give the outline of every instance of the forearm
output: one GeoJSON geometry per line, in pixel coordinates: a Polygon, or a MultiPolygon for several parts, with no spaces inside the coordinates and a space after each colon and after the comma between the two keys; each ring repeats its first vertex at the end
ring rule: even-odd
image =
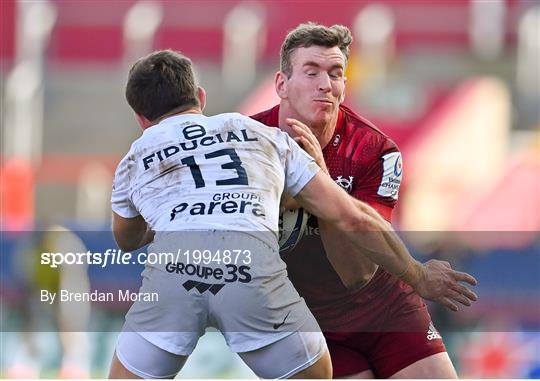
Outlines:
{"type": "Polygon", "coordinates": [[[355,207],[359,210],[363,217],[356,225],[354,229],[344,227],[348,239],[352,240],[361,251],[358,251],[375,263],[383,267],[389,272],[404,279],[406,282],[412,285],[416,284],[421,276],[421,264],[414,259],[410,254],[407,248],[388,222],[373,208],[367,204],[358,200],[354,200],[355,207]]]}
{"type": "Polygon", "coordinates": [[[335,224],[329,223],[322,219],[318,219],[318,225],[320,234],[327,258],[345,286],[350,289],[356,289],[362,287],[370,281],[377,270],[379,266],[371,260],[354,244],[348,240],[343,238],[343,232],[336,227],[335,224]]]}
{"type": "MultiPolygon", "coordinates": [[[[326,175],[318,173],[295,198],[304,207],[311,213],[330,224],[334,224],[341,232],[340,240],[349,240],[355,248],[353,255],[363,255],[375,263],[385,268],[391,273],[404,277],[409,284],[414,284],[419,276],[417,262],[412,258],[404,245],[388,223],[380,216],[378,212],[366,203],[356,200],[341,189],[326,175]],[[319,200],[333,200],[333,202],[321,201],[319,200]]],[[[333,264],[339,263],[344,273],[350,274],[347,283],[354,286],[354,261],[350,261],[351,253],[340,250],[332,251],[326,253],[333,264]],[[351,269],[346,268],[347,262],[351,262],[351,269]]]]}

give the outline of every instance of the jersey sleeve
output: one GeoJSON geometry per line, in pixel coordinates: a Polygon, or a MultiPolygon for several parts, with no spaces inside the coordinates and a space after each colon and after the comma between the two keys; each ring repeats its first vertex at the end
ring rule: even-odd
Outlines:
{"type": "Polygon", "coordinates": [[[359,172],[355,177],[361,179],[352,190],[351,195],[356,198],[366,202],[376,209],[386,220],[390,222],[393,209],[398,201],[399,191],[403,175],[403,169],[401,153],[395,143],[391,140],[387,138],[373,147],[378,147],[372,153],[369,160],[358,166],[357,171],[359,172]]]}
{"type": "Polygon", "coordinates": [[[111,207],[113,211],[120,216],[126,218],[132,218],[137,216],[140,214],[133,204],[130,198],[130,183],[129,168],[130,156],[128,153],[119,164],[116,170],[112,188],[111,203],[111,207]]]}
{"type": "Polygon", "coordinates": [[[320,169],[313,158],[309,155],[291,138],[284,132],[278,131],[285,143],[285,150],[284,154],[285,160],[285,187],[284,189],[290,196],[295,197],[317,173],[320,169]]]}

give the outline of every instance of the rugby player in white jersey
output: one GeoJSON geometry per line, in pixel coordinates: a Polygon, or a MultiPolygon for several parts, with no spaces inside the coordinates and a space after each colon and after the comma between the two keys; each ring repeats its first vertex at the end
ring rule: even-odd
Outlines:
{"type": "MultiPolygon", "coordinates": [[[[270,128],[240,114],[230,113],[208,117],[201,114],[205,104],[205,91],[195,84],[191,60],[174,51],[159,51],[142,58],[131,68],[126,89],[126,97],[144,131],[117,167],[112,192],[113,231],[119,247],[124,250],[134,250],[151,242],[148,252],[178,253],[174,260],[146,265],[140,295],[158,294],[158,300],[135,302],[126,316],[126,322],[118,341],[110,372],[110,378],[173,378],[180,370],[207,327],[215,327],[222,332],[227,343],[258,376],[264,378],[328,378],[332,376],[331,364],[324,338],[313,316],[288,279],[284,262],[280,259],[277,239],[279,204],[282,193],[286,191],[311,213],[333,224],[370,259],[407,281],[424,297],[434,300],[449,298],[463,302],[464,294],[454,291],[458,282],[471,276],[454,271],[441,262],[433,261],[427,266],[415,261],[386,222],[368,205],[352,198],[331,180],[288,135],[276,128],[270,128]]],[[[352,254],[335,252],[327,255],[346,256],[352,254]]]]}

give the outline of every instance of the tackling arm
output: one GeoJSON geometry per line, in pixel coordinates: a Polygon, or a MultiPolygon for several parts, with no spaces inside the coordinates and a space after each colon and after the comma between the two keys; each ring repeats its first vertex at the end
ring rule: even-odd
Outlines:
{"type": "MultiPolygon", "coordinates": [[[[351,197],[338,186],[327,176],[319,173],[312,179],[296,197],[297,201],[311,213],[333,225],[360,251],[375,263],[384,267],[390,272],[397,275],[403,274],[406,270],[412,267],[411,276],[413,283],[419,275],[414,269],[418,264],[410,255],[405,247],[386,221],[375,211],[366,204],[351,197]],[[323,200],[333,200],[332,204],[323,200]]],[[[327,254],[333,257],[341,255],[347,257],[350,253],[341,253],[333,250],[327,254]]],[[[349,262],[351,258],[342,258],[349,262]]]]}
{"type": "Polygon", "coordinates": [[[413,287],[424,298],[436,301],[453,310],[458,309],[454,301],[466,305],[470,305],[470,300],[476,300],[476,295],[466,287],[457,282],[464,281],[474,285],[477,281],[468,274],[454,271],[447,262],[432,260],[423,265],[413,258],[401,240],[388,223],[371,207],[365,203],[351,197],[331,180],[328,176],[318,173],[303,189],[295,198],[301,205],[321,219],[334,226],[339,230],[346,240],[351,242],[356,248],[355,252],[329,249],[326,254],[347,287],[353,287],[359,283],[358,275],[358,268],[354,266],[359,260],[355,256],[364,255],[377,264],[382,266],[391,273],[401,278],[413,287]],[[324,201],[333,200],[332,204],[324,201]]]}

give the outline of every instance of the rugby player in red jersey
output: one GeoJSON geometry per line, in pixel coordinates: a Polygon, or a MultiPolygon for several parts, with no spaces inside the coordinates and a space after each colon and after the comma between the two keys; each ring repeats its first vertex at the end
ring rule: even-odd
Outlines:
{"type": "MultiPolygon", "coordinates": [[[[362,255],[345,256],[345,260],[337,261],[325,253],[334,250],[351,253],[353,247],[337,237],[331,226],[312,217],[309,222],[306,236],[286,259],[290,278],[313,312],[325,334],[332,358],[334,377],[376,378],[457,378],[441,337],[434,327],[421,295],[428,298],[422,290],[414,289],[398,277],[389,273],[362,255]],[[319,238],[320,227],[323,240],[319,238]]],[[[309,23],[300,25],[288,34],[281,48],[280,70],[275,77],[275,89],[281,100],[279,105],[251,117],[269,126],[278,126],[291,134],[330,176],[352,196],[371,205],[390,223],[402,176],[401,155],[395,143],[373,125],[342,104],[345,93],[345,70],[352,38],[349,29],[340,25],[330,27],[309,23]]],[[[457,310],[456,300],[465,305],[471,305],[465,295],[474,300],[475,296],[459,284],[452,299],[438,300],[452,310],[457,310]]]]}

